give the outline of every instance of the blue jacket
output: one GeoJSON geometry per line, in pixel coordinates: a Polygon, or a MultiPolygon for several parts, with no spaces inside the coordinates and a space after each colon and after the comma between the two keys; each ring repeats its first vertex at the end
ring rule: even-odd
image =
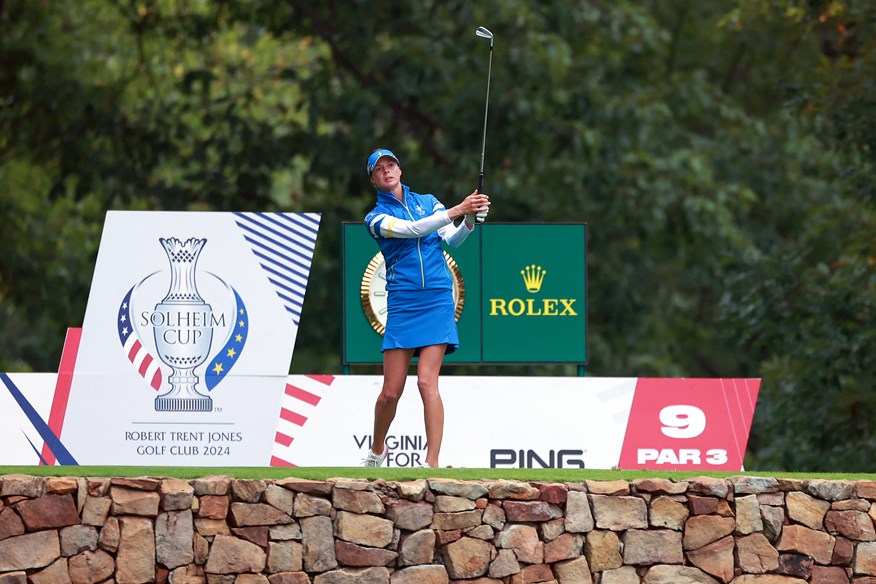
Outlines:
{"type": "Polygon", "coordinates": [[[403,185],[403,204],[394,195],[378,190],[376,207],[366,215],[365,222],[370,235],[375,239],[386,262],[387,290],[452,289],[452,278],[441,248],[442,239],[455,248],[462,243],[470,231],[462,221],[458,227],[453,225],[443,204],[432,195],[423,195],[412,192],[408,186],[403,185]]]}

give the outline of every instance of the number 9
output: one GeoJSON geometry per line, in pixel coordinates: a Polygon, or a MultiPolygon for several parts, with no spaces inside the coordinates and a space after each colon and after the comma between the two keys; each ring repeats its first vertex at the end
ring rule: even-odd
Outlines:
{"type": "Polygon", "coordinates": [[[664,435],[671,438],[693,438],[702,434],[706,427],[706,417],[704,412],[700,409],[694,406],[688,405],[671,405],[662,409],[659,415],[659,419],[663,426],[661,430],[664,435]]]}

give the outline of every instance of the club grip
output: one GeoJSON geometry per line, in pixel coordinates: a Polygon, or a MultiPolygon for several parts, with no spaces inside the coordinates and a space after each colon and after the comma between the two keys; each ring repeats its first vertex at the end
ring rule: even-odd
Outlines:
{"type": "MultiPolygon", "coordinates": [[[[483,193],[484,173],[480,171],[479,175],[477,191],[479,193],[483,193]]],[[[486,216],[481,216],[479,213],[476,217],[476,224],[482,224],[485,222],[486,216]]]]}

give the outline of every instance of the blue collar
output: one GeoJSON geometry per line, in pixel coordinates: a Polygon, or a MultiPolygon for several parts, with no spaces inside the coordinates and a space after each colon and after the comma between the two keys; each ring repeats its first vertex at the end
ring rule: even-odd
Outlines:
{"type": "MultiPolygon", "coordinates": [[[[377,188],[377,196],[378,200],[382,198],[388,198],[398,202],[398,200],[392,193],[384,192],[377,188]]],[[[402,200],[406,201],[410,192],[410,188],[402,183],[403,191],[403,195],[402,200]]]]}

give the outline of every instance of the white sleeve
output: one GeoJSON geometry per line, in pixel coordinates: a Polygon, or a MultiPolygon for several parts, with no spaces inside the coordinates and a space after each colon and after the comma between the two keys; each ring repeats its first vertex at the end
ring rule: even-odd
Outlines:
{"type": "Polygon", "coordinates": [[[439,236],[450,246],[454,248],[459,247],[473,230],[466,227],[464,217],[458,226],[448,225],[441,228],[438,231],[439,236]]]}
{"type": "Polygon", "coordinates": [[[369,218],[368,229],[374,236],[405,238],[418,238],[438,230],[443,227],[452,223],[447,211],[442,209],[427,217],[414,221],[397,218],[387,214],[379,214],[369,218]]]}

